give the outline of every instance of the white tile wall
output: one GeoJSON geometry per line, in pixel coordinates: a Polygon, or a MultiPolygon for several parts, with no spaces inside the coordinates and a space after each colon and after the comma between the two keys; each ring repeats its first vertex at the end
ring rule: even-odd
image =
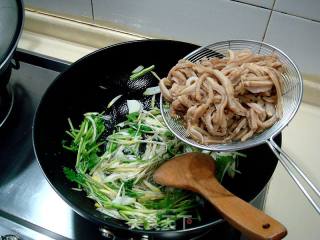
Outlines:
{"type": "Polygon", "coordinates": [[[91,0],[24,0],[24,4],[28,7],[37,8],[48,11],[77,16],[87,17],[91,19],[92,19],[92,13],[91,0]]]}
{"type": "MultiPolygon", "coordinates": [[[[309,76],[313,76],[313,81],[320,80],[320,63],[319,59],[320,51],[320,23],[302,18],[289,15],[273,11],[265,37],[265,41],[270,43],[278,47],[284,51],[296,62],[302,73],[309,76]]],[[[288,235],[286,239],[291,240],[299,240],[303,239],[312,240],[318,240],[320,235],[320,219],[318,215],[297,187],[281,165],[277,169],[272,179],[266,203],[266,211],[270,214],[284,223],[288,229],[288,235]]],[[[298,164],[314,182],[320,188],[320,177],[317,171],[320,167],[318,159],[318,151],[317,147],[320,134],[320,128],[318,124],[320,116],[318,108],[305,104],[303,104],[296,116],[283,133],[283,147],[289,155],[293,157],[298,164]],[[303,132],[298,130],[303,128],[303,132]]],[[[296,1],[292,0],[286,5],[295,5],[296,1]]],[[[276,0],[276,2],[286,1],[281,0],[276,0]]]]}
{"type": "Polygon", "coordinates": [[[270,9],[271,9],[275,0],[235,0],[237,1],[250,4],[263,7],[270,9]]]}
{"type": "Polygon", "coordinates": [[[7,0],[4,0],[0,1],[0,8],[12,8],[16,9],[17,3],[16,1],[7,0]]]}
{"type": "Polygon", "coordinates": [[[129,0],[93,0],[94,13],[95,19],[108,21],[121,26],[125,26],[138,33],[159,37],[177,39],[200,44],[205,44],[228,39],[245,38],[261,40],[265,30],[270,10],[260,8],[236,2],[221,0],[203,0],[200,5],[198,1],[186,0],[178,0],[174,1],[166,0],[137,0],[133,1],[129,0]]]}
{"type": "Polygon", "coordinates": [[[294,15],[312,19],[320,21],[320,1],[318,0],[276,0],[274,8],[275,10],[280,11],[294,15]]]}
{"type": "Polygon", "coordinates": [[[273,12],[271,16],[270,22],[267,31],[265,41],[274,45],[278,47],[284,51],[297,63],[300,70],[304,73],[316,75],[320,75],[320,63],[319,59],[320,53],[320,23],[276,12],[273,12]]]}

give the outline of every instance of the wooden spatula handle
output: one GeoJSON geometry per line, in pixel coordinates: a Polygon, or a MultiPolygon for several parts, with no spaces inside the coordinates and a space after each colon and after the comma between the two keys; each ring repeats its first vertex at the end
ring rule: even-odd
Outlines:
{"type": "Polygon", "coordinates": [[[286,228],[282,224],[271,217],[267,215],[263,212],[257,209],[248,203],[237,197],[224,188],[216,179],[211,179],[205,182],[198,182],[197,190],[213,204],[221,215],[225,218],[226,221],[245,235],[250,239],[258,240],[262,239],[275,240],[281,239],[286,236],[287,232],[286,228]],[[216,189],[213,192],[212,189],[216,189]]]}

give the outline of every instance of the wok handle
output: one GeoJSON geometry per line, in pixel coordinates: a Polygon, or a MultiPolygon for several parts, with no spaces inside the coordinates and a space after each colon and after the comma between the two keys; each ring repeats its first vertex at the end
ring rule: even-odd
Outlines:
{"type": "Polygon", "coordinates": [[[270,139],[266,141],[270,148],[277,157],[285,169],[295,182],[306,197],[317,212],[320,214],[320,204],[316,202],[318,201],[319,203],[320,197],[320,192],[319,190],[296,164],[293,159],[286,154],[274,141],[271,137],[270,139]],[[316,196],[312,197],[311,195],[312,191],[316,196]],[[304,184],[309,187],[307,190],[304,184]]]}

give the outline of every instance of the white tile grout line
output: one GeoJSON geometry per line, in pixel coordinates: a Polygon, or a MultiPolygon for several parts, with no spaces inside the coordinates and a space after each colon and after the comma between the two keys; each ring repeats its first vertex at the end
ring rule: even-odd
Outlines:
{"type": "Polygon", "coordinates": [[[258,5],[251,3],[244,2],[240,0],[229,0],[229,1],[251,6],[261,8],[267,10],[271,10],[273,12],[281,13],[286,15],[296,17],[307,20],[317,23],[320,23],[320,20],[318,20],[314,19],[299,15],[290,13],[283,11],[274,9],[274,7],[276,0],[274,0],[272,7],[270,8],[258,5]]]}
{"type": "Polygon", "coordinates": [[[296,17],[299,18],[306,20],[308,20],[316,23],[320,23],[320,20],[317,20],[302,16],[286,12],[278,10],[272,10],[275,12],[283,14],[290,16],[296,17]]]}
{"type": "Polygon", "coordinates": [[[274,5],[275,7],[276,0],[274,0],[272,6],[271,10],[273,11],[274,9],[274,5]]]}
{"type": "Polygon", "coordinates": [[[276,0],[274,0],[272,6],[268,20],[266,26],[264,33],[262,37],[262,41],[266,40],[265,39],[265,35],[266,36],[269,25],[273,11],[275,4],[276,0]]]}
{"type": "Polygon", "coordinates": [[[249,5],[254,7],[263,8],[261,9],[272,10],[270,8],[259,5],[254,4],[252,3],[244,2],[241,0],[231,0],[229,1],[236,2],[242,4],[249,5]]]}
{"type": "Polygon", "coordinates": [[[93,1],[94,0],[89,1],[91,2],[91,9],[92,19],[94,22],[95,19],[94,14],[93,1]]]}

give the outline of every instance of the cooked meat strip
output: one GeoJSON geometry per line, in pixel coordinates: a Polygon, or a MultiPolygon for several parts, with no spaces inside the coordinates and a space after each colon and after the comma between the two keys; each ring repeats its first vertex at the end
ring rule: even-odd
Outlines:
{"type": "Polygon", "coordinates": [[[242,130],[240,130],[238,134],[231,139],[237,141],[240,140],[241,140],[241,138],[249,132],[248,128],[247,127],[243,128],[242,130]]]}
{"type": "Polygon", "coordinates": [[[254,132],[254,130],[250,129],[252,130],[250,130],[245,134],[241,137],[241,141],[245,141],[251,137],[253,136],[254,132]]]}
{"type": "Polygon", "coordinates": [[[203,143],[211,144],[224,143],[225,141],[225,139],[220,137],[216,137],[210,136],[210,134],[205,130],[196,126],[193,126],[190,128],[195,135],[196,132],[201,134],[203,137],[202,139],[203,143]]]}
{"type": "Polygon", "coordinates": [[[186,135],[189,135],[195,140],[198,142],[203,144],[204,142],[204,138],[203,134],[198,131],[194,126],[192,126],[188,128],[186,133],[188,134],[186,135]]]}
{"type": "Polygon", "coordinates": [[[211,78],[207,76],[207,80],[212,90],[216,91],[221,97],[222,98],[220,104],[219,104],[215,107],[217,108],[216,112],[217,112],[216,116],[213,121],[217,124],[222,126],[222,122],[225,115],[224,112],[224,110],[227,105],[227,96],[224,88],[211,78]]]}
{"type": "Polygon", "coordinates": [[[206,74],[201,75],[197,82],[196,83],[196,99],[197,101],[201,101],[202,97],[201,93],[200,92],[201,86],[205,79],[207,78],[208,74],[204,73],[206,74]]]}
{"type": "Polygon", "coordinates": [[[161,92],[164,97],[167,101],[172,102],[173,100],[173,99],[168,88],[167,88],[165,84],[166,78],[165,78],[161,80],[160,79],[159,85],[161,92]]]}
{"type": "Polygon", "coordinates": [[[178,97],[177,99],[175,99],[172,103],[172,108],[170,108],[170,112],[171,116],[175,117],[182,116],[183,116],[186,111],[186,106],[182,104],[182,103],[179,99],[178,97]]]}
{"type": "Polygon", "coordinates": [[[187,79],[186,78],[184,74],[178,70],[174,71],[172,73],[172,80],[178,84],[181,85],[185,85],[187,79]]]}
{"type": "Polygon", "coordinates": [[[266,81],[270,79],[269,76],[254,76],[256,75],[252,76],[251,73],[249,76],[249,74],[247,75],[242,75],[241,77],[241,81],[266,81]]]}
{"type": "Polygon", "coordinates": [[[266,113],[268,117],[272,117],[271,116],[275,115],[276,109],[275,111],[275,106],[271,103],[270,102],[266,102],[265,105],[266,109],[266,113]]]}
{"type": "Polygon", "coordinates": [[[187,60],[180,60],[169,72],[167,78],[160,80],[159,87],[166,101],[170,102],[170,114],[174,117],[180,116],[184,120],[184,124],[190,137],[203,144],[215,144],[233,141],[244,141],[270,127],[278,121],[282,115],[282,75],[285,70],[277,55],[273,54],[269,55],[262,55],[254,53],[250,49],[246,49],[239,51],[229,50],[227,56],[223,58],[203,58],[194,63],[187,60]]]}
{"type": "Polygon", "coordinates": [[[191,124],[194,125],[198,125],[200,119],[204,114],[207,110],[208,109],[208,105],[207,104],[203,104],[199,106],[194,110],[193,115],[191,120],[191,124]]]}
{"type": "Polygon", "coordinates": [[[179,101],[187,108],[189,108],[197,104],[196,103],[196,102],[192,100],[186,95],[182,95],[178,97],[179,101]]]}
{"type": "Polygon", "coordinates": [[[182,90],[179,95],[187,95],[191,93],[196,91],[197,82],[194,82],[194,83],[187,87],[182,90]]]}
{"type": "Polygon", "coordinates": [[[189,68],[183,68],[178,70],[183,73],[186,77],[188,80],[191,76],[192,77],[197,75],[189,68]]]}
{"type": "Polygon", "coordinates": [[[185,85],[180,85],[176,83],[173,83],[171,89],[168,91],[170,91],[170,95],[174,98],[178,97],[180,94],[186,87],[185,85]]]}
{"type": "Polygon", "coordinates": [[[243,84],[245,88],[249,91],[253,93],[257,93],[269,91],[273,86],[273,82],[268,80],[262,80],[260,81],[244,81],[243,84]]]}
{"type": "Polygon", "coordinates": [[[272,117],[267,120],[263,122],[262,121],[261,127],[264,128],[270,128],[278,119],[276,115],[273,115],[272,117]]]}
{"type": "Polygon", "coordinates": [[[238,134],[242,128],[246,127],[247,123],[247,119],[245,118],[241,118],[243,119],[239,122],[237,122],[237,125],[230,135],[230,137],[231,139],[238,135],[238,134]]]}
{"type": "Polygon", "coordinates": [[[245,116],[247,110],[234,98],[234,90],[230,80],[220,71],[213,69],[214,70],[208,69],[204,69],[208,72],[214,75],[219,81],[225,89],[227,97],[228,105],[228,106],[231,110],[239,115],[244,116],[245,116]]]}
{"type": "Polygon", "coordinates": [[[191,125],[194,123],[192,122],[194,113],[197,108],[197,105],[194,105],[189,108],[188,109],[185,116],[187,121],[187,126],[191,125]]]}
{"type": "Polygon", "coordinates": [[[205,124],[206,128],[211,135],[215,135],[215,132],[214,127],[212,121],[212,115],[214,111],[215,110],[208,110],[202,118],[202,120],[205,124]]]}
{"type": "Polygon", "coordinates": [[[276,113],[278,118],[281,118],[282,116],[282,89],[280,83],[280,79],[277,77],[279,77],[274,71],[274,69],[267,67],[261,67],[270,77],[272,81],[273,82],[276,89],[277,98],[277,102],[276,113]]]}

